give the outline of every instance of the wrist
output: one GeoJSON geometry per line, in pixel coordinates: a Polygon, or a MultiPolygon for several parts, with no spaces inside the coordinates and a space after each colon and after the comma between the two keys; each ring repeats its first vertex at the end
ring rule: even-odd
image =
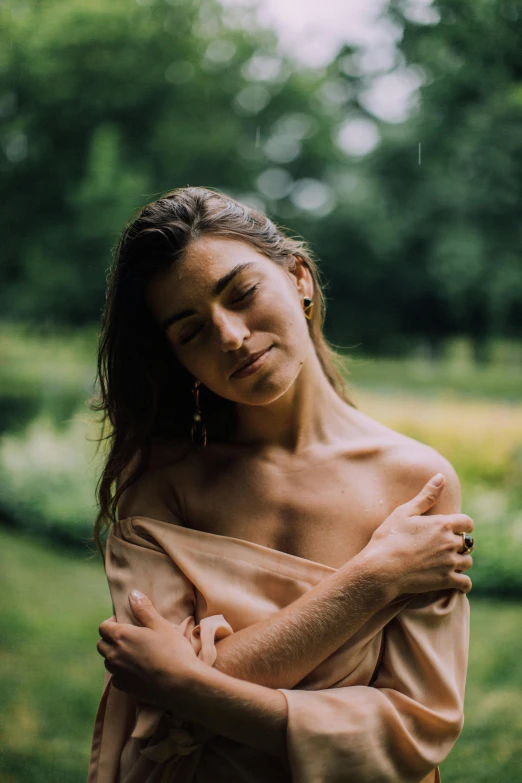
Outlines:
{"type": "Polygon", "coordinates": [[[384,607],[400,595],[400,590],[397,580],[393,578],[389,566],[389,556],[376,545],[370,542],[367,546],[346,564],[352,572],[362,582],[367,585],[367,590],[372,591],[372,596],[376,603],[384,607]]]}
{"type": "Polygon", "coordinates": [[[172,712],[179,718],[186,721],[195,721],[208,728],[218,730],[214,722],[201,719],[204,714],[207,718],[219,710],[219,706],[223,700],[228,701],[228,695],[236,690],[236,684],[247,685],[242,681],[238,680],[198,660],[186,670],[183,676],[177,676],[172,679],[172,684],[168,691],[166,710],[172,712]]]}
{"type": "Polygon", "coordinates": [[[169,672],[169,676],[167,688],[167,698],[171,707],[173,703],[178,707],[187,703],[193,698],[195,691],[202,688],[204,684],[207,671],[210,667],[202,662],[199,658],[195,657],[195,659],[181,669],[169,672]]]}

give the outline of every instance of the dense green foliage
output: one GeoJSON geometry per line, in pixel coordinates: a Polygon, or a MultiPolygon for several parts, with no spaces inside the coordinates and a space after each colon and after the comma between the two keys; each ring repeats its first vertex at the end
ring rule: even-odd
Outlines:
{"type": "Polygon", "coordinates": [[[80,324],[99,319],[106,272],[121,226],[135,208],[172,187],[206,184],[264,207],[276,221],[310,240],[330,283],[328,331],[342,345],[362,344],[364,350],[400,350],[422,337],[436,348],[442,336],[460,333],[472,336],[483,355],[493,335],[520,335],[522,283],[520,208],[522,180],[522,14],[519,0],[435,0],[429,16],[421,20],[416,2],[394,0],[385,11],[402,31],[393,63],[367,63],[361,52],[345,45],[326,68],[301,70],[279,54],[274,33],[256,27],[238,12],[223,11],[217,0],[111,0],[4,0],[0,7],[0,38],[7,43],[0,55],[0,113],[2,117],[0,164],[0,231],[3,238],[0,296],[2,317],[80,324]],[[384,78],[400,74],[421,82],[416,108],[404,122],[386,122],[376,117],[367,93],[384,78]],[[358,120],[372,123],[382,142],[366,156],[342,151],[336,139],[346,124],[358,120]]]}
{"type": "Polygon", "coordinates": [[[307,142],[294,174],[319,172],[323,169],[322,150],[331,148],[328,123],[319,113],[299,119],[295,112],[305,110],[320,78],[315,74],[298,74],[275,55],[275,36],[270,33],[249,34],[224,27],[219,6],[215,1],[137,4],[134,0],[95,1],[85,0],[4,3],[2,36],[12,41],[5,55],[1,84],[12,102],[6,104],[6,154],[2,167],[3,227],[9,227],[3,308],[9,315],[79,322],[98,318],[111,249],[125,220],[134,209],[165,190],[184,185],[206,184],[236,193],[253,189],[256,176],[266,167],[265,154],[255,146],[258,126],[263,136],[286,116],[303,137],[313,125],[313,137],[307,142]]]}
{"type": "Polygon", "coordinates": [[[408,1],[392,0],[389,13],[405,27],[400,49],[408,65],[420,66],[424,82],[421,91],[421,111],[407,123],[406,138],[383,146],[372,163],[387,204],[401,212],[397,218],[399,250],[408,259],[410,289],[421,308],[431,305],[429,316],[432,331],[444,329],[449,309],[452,326],[481,338],[493,334],[520,331],[520,300],[522,296],[522,232],[519,218],[522,190],[522,4],[517,0],[438,0],[433,4],[434,24],[420,25],[408,19],[408,1]],[[416,140],[422,143],[422,166],[412,166],[410,145],[416,140]],[[417,283],[423,295],[419,303],[417,283]]]}

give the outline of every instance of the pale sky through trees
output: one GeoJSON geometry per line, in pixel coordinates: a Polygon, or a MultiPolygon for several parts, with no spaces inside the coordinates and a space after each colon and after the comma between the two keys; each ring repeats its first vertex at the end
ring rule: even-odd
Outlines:
{"type": "MultiPolygon", "coordinates": [[[[380,119],[391,122],[399,122],[406,118],[410,108],[414,103],[414,94],[423,76],[414,70],[401,67],[394,73],[385,74],[388,69],[398,64],[395,43],[402,32],[388,21],[377,18],[387,3],[383,0],[278,0],[220,0],[222,5],[229,8],[235,6],[251,7],[258,6],[258,19],[264,25],[272,27],[277,31],[282,51],[288,54],[301,66],[319,67],[328,63],[342,44],[346,42],[364,46],[364,53],[359,61],[360,71],[375,75],[364,97],[364,106],[380,119]]],[[[411,15],[420,21],[429,23],[437,20],[428,0],[413,0],[411,15]]]]}

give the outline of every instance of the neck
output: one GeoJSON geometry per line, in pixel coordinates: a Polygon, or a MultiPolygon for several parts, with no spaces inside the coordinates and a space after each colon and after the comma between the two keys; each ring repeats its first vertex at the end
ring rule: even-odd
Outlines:
{"type": "Polygon", "coordinates": [[[237,403],[236,431],[234,442],[246,445],[258,445],[262,447],[273,447],[294,454],[300,453],[311,447],[325,443],[329,443],[339,437],[341,425],[346,430],[347,414],[352,409],[345,401],[341,399],[326,377],[313,346],[294,382],[283,394],[271,403],[264,405],[248,405],[237,403]]]}

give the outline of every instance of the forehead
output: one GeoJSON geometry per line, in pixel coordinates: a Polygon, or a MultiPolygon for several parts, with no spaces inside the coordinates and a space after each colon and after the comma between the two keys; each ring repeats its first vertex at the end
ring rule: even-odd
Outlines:
{"type": "Polygon", "coordinates": [[[276,264],[250,245],[239,240],[227,238],[207,236],[190,242],[183,256],[166,270],[151,280],[147,288],[147,299],[154,309],[162,309],[167,303],[171,304],[174,298],[178,301],[196,298],[209,295],[214,284],[221,278],[240,264],[249,263],[248,271],[268,274],[276,268],[276,264]]]}
{"type": "Polygon", "coordinates": [[[192,277],[206,276],[209,280],[213,280],[239,263],[254,261],[260,264],[264,262],[271,263],[266,257],[249,244],[238,239],[223,237],[206,236],[199,239],[191,241],[183,254],[183,258],[173,271],[179,281],[192,277]]]}

